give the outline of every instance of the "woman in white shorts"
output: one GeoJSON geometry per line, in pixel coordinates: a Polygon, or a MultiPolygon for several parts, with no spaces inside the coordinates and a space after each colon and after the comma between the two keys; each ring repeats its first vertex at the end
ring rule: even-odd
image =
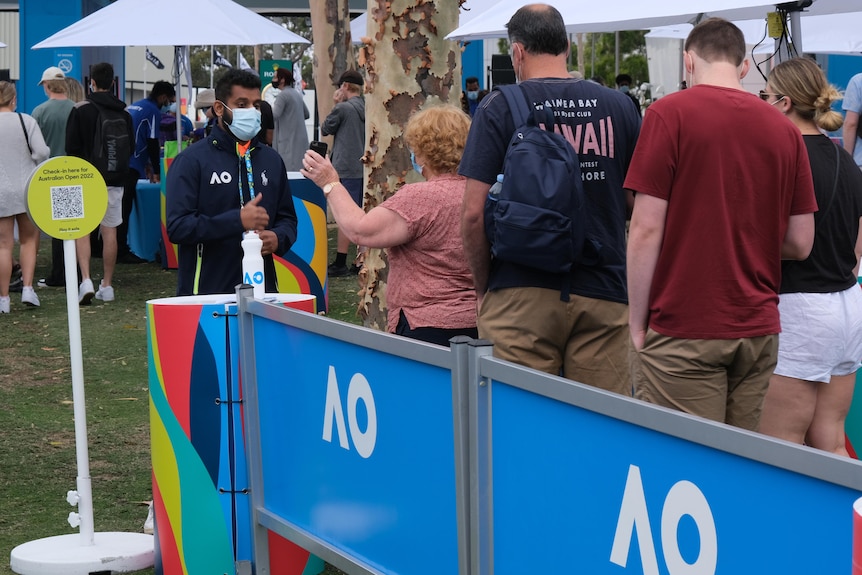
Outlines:
{"type": "Polygon", "coordinates": [[[779,309],[782,329],[779,339],[778,362],[765,399],[760,425],[761,433],[846,456],[844,424],[852,400],[856,373],[862,359],[862,292],[857,282],[860,253],[862,249],[859,233],[862,210],[862,174],[849,154],[820,132],[820,128],[830,131],[837,130],[843,122],[842,116],[831,109],[831,104],[841,97],[814,61],[806,58],[793,58],[773,68],[761,97],[786,115],[801,130],[808,152],[819,210],[815,215],[815,238],[813,250],[807,261],[783,261],[779,309]]]}

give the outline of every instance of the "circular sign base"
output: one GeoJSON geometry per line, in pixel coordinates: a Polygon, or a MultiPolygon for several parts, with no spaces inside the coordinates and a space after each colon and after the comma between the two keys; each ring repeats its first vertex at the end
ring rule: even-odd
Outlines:
{"type": "Polygon", "coordinates": [[[154,566],[154,537],[148,534],[136,533],[108,532],[98,533],[94,534],[94,545],[82,545],[80,533],[70,534],[36,540],[18,546],[13,549],[10,556],[10,568],[16,573],[23,575],[85,575],[102,572],[133,572],[154,566]]]}

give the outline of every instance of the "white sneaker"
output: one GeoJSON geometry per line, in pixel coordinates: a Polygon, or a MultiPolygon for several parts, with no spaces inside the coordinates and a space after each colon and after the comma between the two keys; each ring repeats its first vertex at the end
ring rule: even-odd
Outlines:
{"type": "Polygon", "coordinates": [[[0,314],[6,314],[10,313],[10,301],[11,301],[9,296],[4,297],[0,296],[0,314]]]}
{"type": "Polygon", "coordinates": [[[114,288],[111,286],[102,286],[101,281],[100,284],[99,289],[95,292],[95,299],[107,302],[114,301],[115,298],[114,293],[114,288]]]}
{"type": "Polygon", "coordinates": [[[22,290],[22,294],[21,299],[22,303],[32,307],[39,307],[40,303],[39,299],[32,286],[24,286],[22,290]]]}
{"type": "Polygon", "coordinates": [[[95,294],[93,285],[92,280],[88,278],[82,281],[79,287],[79,305],[89,305],[91,301],[95,294]]]}

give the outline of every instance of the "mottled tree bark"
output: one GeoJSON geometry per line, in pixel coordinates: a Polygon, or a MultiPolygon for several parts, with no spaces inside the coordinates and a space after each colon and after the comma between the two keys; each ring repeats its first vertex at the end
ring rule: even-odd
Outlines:
{"type": "Polygon", "coordinates": [[[355,68],[354,50],[351,43],[349,5],[347,0],[311,0],[310,7],[313,35],[313,60],[314,80],[319,118],[322,123],[333,107],[333,96],[336,88],[335,83],[344,71],[355,68]]]}
{"type": "MultiPolygon", "coordinates": [[[[420,177],[412,171],[409,152],[403,139],[403,128],[411,114],[427,105],[446,103],[458,105],[460,100],[461,71],[460,48],[457,43],[445,40],[445,36],[457,27],[460,0],[368,0],[368,37],[360,55],[360,64],[366,71],[366,150],[363,160],[365,164],[365,210],[369,211],[389,197],[407,181],[415,181],[420,177]]],[[[364,270],[360,277],[360,296],[359,313],[366,327],[386,330],[386,286],[388,274],[388,263],[385,252],[379,249],[369,249],[366,254],[364,270]]]]}

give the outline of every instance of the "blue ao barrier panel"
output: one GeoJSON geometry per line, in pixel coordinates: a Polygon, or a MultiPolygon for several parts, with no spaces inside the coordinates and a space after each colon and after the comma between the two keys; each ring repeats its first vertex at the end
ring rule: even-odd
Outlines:
{"type": "MultiPolygon", "coordinates": [[[[851,559],[852,507],[858,491],[632,424],[495,381],[492,385],[493,557],[495,575],[556,572],[561,565],[576,565],[579,573],[603,574],[692,575],[773,573],[777,574],[849,573],[851,559]]],[[[761,440],[739,432],[739,442],[761,440]]],[[[764,448],[777,443],[763,440],[764,448]]],[[[728,431],[716,425],[715,432],[728,431]]]]}
{"type": "Polygon", "coordinates": [[[254,317],[264,508],[307,535],[320,540],[364,566],[380,572],[424,574],[458,573],[458,556],[451,370],[333,339],[259,317],[254,317]]]}

